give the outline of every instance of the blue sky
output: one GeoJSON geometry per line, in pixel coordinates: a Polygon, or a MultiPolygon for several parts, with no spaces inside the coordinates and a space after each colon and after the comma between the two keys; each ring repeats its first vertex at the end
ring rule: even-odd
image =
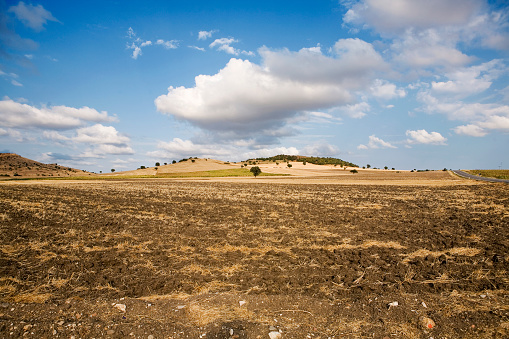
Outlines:
{"type": "Polygon", "coordinates": [[[0,1],[0,152],[14,152],[32,159],[94,171],[125,170],[197,156],[231,161],[285,154],[338,157],[359,165],[386,166],[402,169],[483,168],[509,168],[509,7],[502,1],[462,0],[228,1],[0,1]]]}

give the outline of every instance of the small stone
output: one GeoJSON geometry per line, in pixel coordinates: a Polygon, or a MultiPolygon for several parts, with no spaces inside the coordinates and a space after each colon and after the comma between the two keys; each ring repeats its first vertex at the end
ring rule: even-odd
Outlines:
{"type": "Polygon", "coordinates": [[[435,322],[431,319],[427,317],[421,317],[420,320],[422,326],[428,329],[432,329],[436,326],[435,322]]]}
{"type": "Polygon", "coordinates": [[[112,335],[116,332],[113,330],[108,330],[106,333],[109,335],[112,335]]]}
{"type": "Polygon", "coordinates": [[[276,331],[271,331],[273,332],[269,332],[269,335],[270,339],[280,339],[282,336],[280,332],[276,331]]]}
{"type": "Polygon", "coordinates": [[[398,301],[395,301],[388,304],[389,309],[391,307],[395,307],[399,305],[398,301]]]}
{"type": "Polygon", "coordinates": [[[126,305],[124,304],[114,304],[115,309],[116,308],[122,312],[126,312],[126,305]]]}
{"type": "Polygon", "coordinates": [[[242,306],[247,303],[245,302],[247,301],[242,301],[244,300],[240,301],[239,300],[239,305],[242,306]]]}
{"type": "Polygon", "coordinates": [[[488,296],[484,294],[483,294],[479,296],[482,298],[486,298],[488,296]]]}
{"type": "Polygon", "coordinates": [[[149,335],[148,338],[149,339],[154,339],[154,336],[153,335],[149,335]]]}
{"type": "Polygon", "coordinates": [[[269,327],[269,332],[276,331],[278,331],[276,327],[272,326],[269,327]]]}
{"type": "Polygon", "coordinates": [[[183,305],[178,305],[176,308],[179,310],[184,308],[187,306],[183,305]]]}
{"type": "Polygon", "coordinates": [[[427,308],[427,306],[425,302],[423,300],[422,305],[424,308],[427,308]]]}

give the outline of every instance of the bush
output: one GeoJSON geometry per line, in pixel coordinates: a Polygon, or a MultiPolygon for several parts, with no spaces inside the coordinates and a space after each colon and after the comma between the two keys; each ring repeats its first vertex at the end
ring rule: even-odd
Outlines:
{"type": "Polygon", "coordinates": [[[112,174],[114,171],[115,173],[115,169],[111,169],[112,174]]]}
{"type": "Polygon", "coordinates": [[[292,164],[288,163],[287,166],[289,168],[293,167],[292,166],[292,164]]]}
{"type": "Polygon", "coordinates": [[[359,172],[355,169],[353,169],[349,171],[354,174],[359,172]]]}
{"type": "Polygon", "coordinates": [[[161,163],[157,162],[155,164],[156,167],[160,166],[160,164],[161,163]]]}
{"type": "Polygon", "coordinates": [[[250,170],[251,174],[252,172],[255,177],[259,175],[261,173],[262,173],[261,169],[257,166],[253,166],[250,170]]]}

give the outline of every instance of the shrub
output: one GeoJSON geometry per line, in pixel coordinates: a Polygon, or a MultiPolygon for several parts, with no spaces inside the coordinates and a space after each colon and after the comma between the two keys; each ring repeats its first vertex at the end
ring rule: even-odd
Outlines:
{"type": "Polygon", "coordinates": [[[160,164],[161,163],[157,162],[155,164],[156,167],[160,166],[160,164]]]}
{"type": "Polygon", "coordinates": [[[172,163],[173,164],[177,163],[177,161],[175,160],[173,160],[172,163]]]}
{"type": "Polygon", "coordinates": [[[257,166],[253,166],[250,170],[251,174],[252,172],[255,177],[259,175],[261,173],[262,173],[261,169],[257,166]]]}
{"type": "Polygon", "coordinates": [[[355,169],[353,169],[349,171],[354,174],[359,172],[355,169]]]}
{"type": "Polygon", "coordinates": [[[195,159],[191,159],[192,163],[195,163],[195,159]]]}
{"type": "Polygon", "coordinates": [[[293,167],[292,166],[292,164],[288,163],[287,166],[289,168],[293,167]]]}
{"type": "Polygon", "coordinates": [[[146,167],[144,166],[140,166],[140,169],[146,169],[146,167]]]}
{"type": "Polygon", "coordinates": [[[111,169],[112,174],[114,171],[115,173],[115,169],[111,169]]]}

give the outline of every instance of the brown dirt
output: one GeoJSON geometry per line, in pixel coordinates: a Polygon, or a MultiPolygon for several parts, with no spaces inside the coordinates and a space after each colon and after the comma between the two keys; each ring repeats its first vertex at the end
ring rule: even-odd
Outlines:
{"type": "Polygon", "coordinates": [[[379,186],[375,179],[358,176],[355,183],[332,177],[308,179],[247,180],[134,180],[71,182],[0,183],[0,337],[68,337],[211,338],[269,338],[269,327],[274,326],[287,338],[504,338],[509,336],[509,186],[502,184],[470,183],[439,171],[409,178],[389,179],[397,173],[387,174],[379,186]],[[427,328],[428,317],[435,323],[434,328],[427,328]],[[127,306],[124,313],[117,304],[127,306]]]}

